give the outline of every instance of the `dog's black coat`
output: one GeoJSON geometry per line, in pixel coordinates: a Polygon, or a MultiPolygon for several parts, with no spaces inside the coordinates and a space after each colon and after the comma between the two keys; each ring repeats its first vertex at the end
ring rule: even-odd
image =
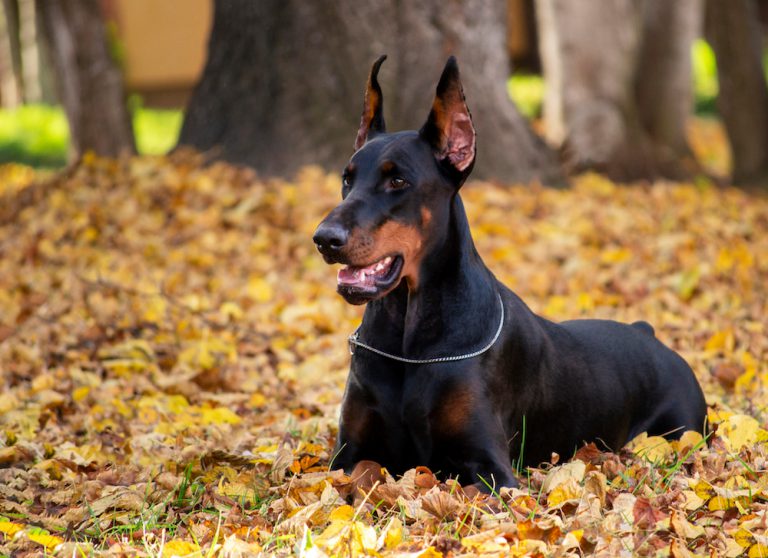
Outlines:
{"type": "Polygon", "coordinates": [[[535,315],[514,293],[498,282],[477,254],[458,192],[474,163],[474,133],[464,99],[455,62],[451,57],[442,75],[430,117],[420,131],[385,134],[377,72],[383,58],[374,65],[368,85],[362,122],[355,152],[345,172],[343,200],[318,227],[314,239],[327,261],[363,267],[388,254],[402,241],[405,252],[397,253],[391,274],[399,273],[390,284],[385,277],[373,288],[339,284],[339,291],[350,303],[367,303],[359,339],[385,352],[417,359],[471,353],[490,341],[500,321],[499,296],[503,302],[505,318],[500,338],[486,353],[472,359],[432,364],[404,364],[359,347],[354,353],[342,408],[335,464],[349,471],[360,460],[375,460],[395,475],[420,464],[469,484],[481,481],[504,486],[516,485],[511,463],[537,464],[549,460],[553,451],[566,458],[587,441],[615,451],[640,432],[677,438],[686,430],[704,431],[706,408],[701,390],[687,362],[655,338],[653,328],[643,321],[630,325],[600,320],[577,320],[557,324],[535,315]]]}

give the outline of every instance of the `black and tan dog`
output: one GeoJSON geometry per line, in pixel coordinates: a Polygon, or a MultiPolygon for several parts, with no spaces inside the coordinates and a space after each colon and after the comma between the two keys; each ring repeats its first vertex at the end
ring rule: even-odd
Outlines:
{"type": "Polygon", "coordinates": [[[511,462],[535,464],[548,460],[553,452],[569,458],[585,441],[616,450],[640,432],[677,438],[684,430],[704,430],[706,407],[701,390],[687,362],[655,338],[653,328],[643,321],[629,325],[603,320],[578,320],[556,324],[534,314],[516,295],[495,279],[475,249],[459,192],[475,161],[475,131],[465,102],[456,61],[450,57],[440,79],[431,112],[420,131],[385,133],[381,90],[376,78],[383,56],[373,66],[366,88],[363,114],[354,153],[343,173],[342,201],[319,225],[313,239],[326,262],[346,265],[338,273],[338,291],[350,304],[367,304],[361,327],[350,340],[353,356],[341,413],[335,464],[349,470],[360,460],[377,461],[395,475],[420,464],[469,484],[481,482],[503,486],[516,486],[511,462]]]}

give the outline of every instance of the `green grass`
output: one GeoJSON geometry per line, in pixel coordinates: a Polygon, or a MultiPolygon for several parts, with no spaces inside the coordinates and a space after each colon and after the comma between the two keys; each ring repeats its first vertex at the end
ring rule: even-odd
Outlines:
{"type": "MultiPolygon", "coordinates": [[[[47,105],[27,105],[11,110],[0,110],[0,164],[10,162],[22,163],[36,167],[51,168],[60,167],[66,165],[69,136],[67,121],[61,108],[47,105]]],[[[142,154],[164,154],[176,144],[183,117],[182,111],[150,109],[138,106],[133,111],[133,123],[138,152],[142,154]]]]}
{"type": "Polygon", "coordinates": [[[139,108],[133,112],[133,123],[138,152],[142,154],[157,155],[166,153],[176,145],[183,118],[183,112],[179,110],[166,110],[139,108]]]}
{"type": "Polygon", "coordinates": [[[0,110],[0,163],[9,162],[17,162],[39,167],[57,167],[66,164],[68,140],[68,127],[65,116],[59,108],[42,105],[31,105],[12,110],[0,110]]]}
{"type": "Polygon", "coordinates": [[[542,112],[542,105],[545,85],[542,76],[533,74],[515,74],[507,82],[508,93],[515,103],[520,112],[526,117],[530,119],[540,117],[542,112]]]}
{"type": "Polygon", "coordinates": [[[696,39],[692,47],[692,61],[695,108],[696,114],[709,116],[717,114],[715,103],[719,88],[717,76],[717,67],[714,52],[707,42],[701,39],[696,39]]]}

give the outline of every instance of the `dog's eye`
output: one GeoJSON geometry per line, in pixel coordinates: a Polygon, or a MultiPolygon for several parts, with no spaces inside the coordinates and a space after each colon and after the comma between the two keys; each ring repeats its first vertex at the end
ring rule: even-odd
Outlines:
{"type": "Polygon", "coordinates": [[[342,178],[342,183],[344,187],[348,187],[351,186],[351,177],[348,175],[343,175],[342,178]]]}
{"type": "Polygon", "coordinates": [[[408,184],[403,178],[399,177],[393,177],[390,181],[390,188],[393,189],[397,190],[402,189],[408,186],[408,184]]]}

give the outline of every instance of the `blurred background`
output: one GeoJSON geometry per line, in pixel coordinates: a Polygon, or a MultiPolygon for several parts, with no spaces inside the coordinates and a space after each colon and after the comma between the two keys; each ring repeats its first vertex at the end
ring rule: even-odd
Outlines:
{"type": "Polygon", "coordinates": [[[402,2],[363,0],[301,2],[297,0],[1,0],[0,9],[0,160],[53,169],[79,159],[87,150],[112,157],[121,153],[164,154],[181,143],[205,151],[208,157],[249,165],[264,174],[290,176],[309,162],[334,170],[350,155],[369,66],[381,52],[390,55],[382,71],[386,118],[392,129],[418,128],[425,117],[443,63],[448,54],[457,54],[480,143],[476,175],[508,182],[537,180],[556,186],[574,172],[594,169],[620,181],[665,177],[680,180],[702,178],[748,186],[763,185],[768,167],[768,102],[765,41],[767,0],[487,0],[402,2]]]}

